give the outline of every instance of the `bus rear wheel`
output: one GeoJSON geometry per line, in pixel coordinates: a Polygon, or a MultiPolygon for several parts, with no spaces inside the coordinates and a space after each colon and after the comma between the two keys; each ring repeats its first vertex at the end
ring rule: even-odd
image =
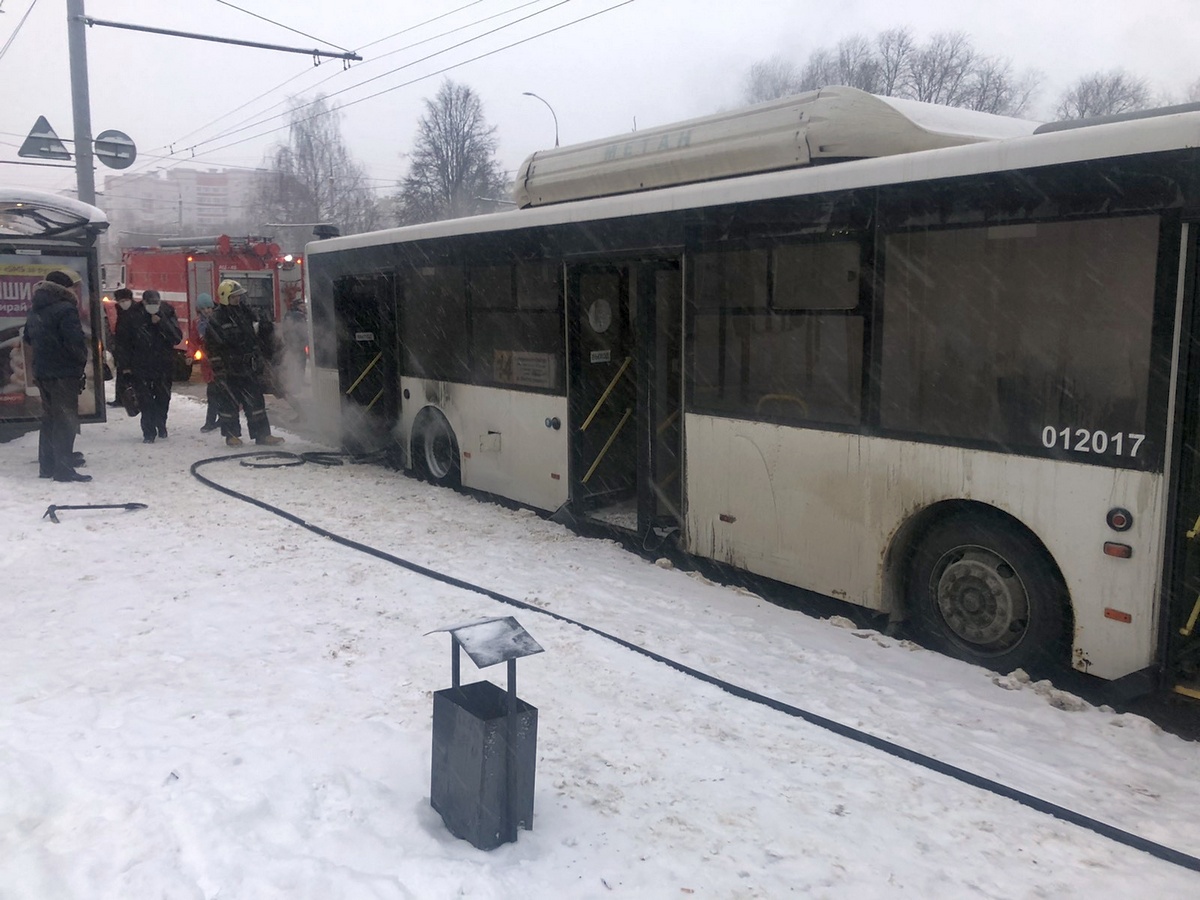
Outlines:
{"type": "Polygon", "coordinates": [[[438,412],[427,412],[420,416],[414,428],[412,446],[413,464],[421,477],[433,483],[457,487],[460,482],[460,463],[459,452],[453,430],[443,415],[438,412]]]}
{"type": "Polygon", "coordinates": [[[934,649],[1005,673],[1017,668],[1042,668],[1063,666],[1066,595],[1054,565],[1038,542],[1029,534],[995,517],[959,514],[936,523],[921,540],[911,558],[907,583],[908,613],[920,639],[934,649]]]}

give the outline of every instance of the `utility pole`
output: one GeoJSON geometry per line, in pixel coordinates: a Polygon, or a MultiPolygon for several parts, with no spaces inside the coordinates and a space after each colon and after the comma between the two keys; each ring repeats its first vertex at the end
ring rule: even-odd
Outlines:
{"type": "Polygon", "coordinates": [[[82,203],[95,204],[95,191],[87,59],[83,0],[67,0],[68,22],[68,39],[73,117],[75,157],[77,176],[77,197],[82,203]]]}
{"type": "Polygon", "coordinates": [[[341,58],[345,63],[362,60],[360,56],[352,52],[334,53],[317,49],[291,48],[277,45],[237,40],[90,18],[85,15],[83,0],[67,0],[69,49],[78,200],[94,205],[95,192],[86,46],[85,27],[95,25],[266,49],[285,52],[302,53],[318,57],[341,58]]]}

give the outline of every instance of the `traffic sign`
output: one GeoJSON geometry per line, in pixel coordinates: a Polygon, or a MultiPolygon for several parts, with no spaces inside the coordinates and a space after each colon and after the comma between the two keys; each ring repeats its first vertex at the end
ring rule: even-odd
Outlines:
{"type": "Polygon", "coordinates": [[[122,132],[110,129],[103,132],[95,138],[94,145],[95,156],[104,164],[115,169],[123,169],[128,167],[136,160],[136,147],[132,139],[122,132]]]}
{"type": "Polygon", "coordinates": [[[70,160],[72,156],[62,141],[57,135],[44,116],[39,116],[30,132],[18,152],[18,156],[23,157],[41,159],[70,160]]]}

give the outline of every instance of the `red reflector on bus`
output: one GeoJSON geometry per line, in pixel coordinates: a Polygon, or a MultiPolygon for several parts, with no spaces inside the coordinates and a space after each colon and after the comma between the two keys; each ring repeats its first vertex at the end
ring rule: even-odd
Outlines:
{"type": "Polygon", "coordinates": [[[560,474],[556,473],[551,473],[550,477],[551,477],[552,480],[561,480],[560,474]]]}
{"type": "Polygon", "coordinates": [[[1129,545],[1113,542],[1104,542],[1103,549],[1105,554],[1113,557],[1129,559],[1132,555],[1132,549],[1129,545]]]}
{"type": "Polygon", "coordinates": [[[472,454],[468,451],[464,451],[462,455],[466,459],[470,459],[472,454]]]}
{"type": "Polygon", "coordinates": [[[1104,617],[1123,623],[1128,624],[1133,620],[1131,614],[1111,608],[1104,608],[1104,617]]]}

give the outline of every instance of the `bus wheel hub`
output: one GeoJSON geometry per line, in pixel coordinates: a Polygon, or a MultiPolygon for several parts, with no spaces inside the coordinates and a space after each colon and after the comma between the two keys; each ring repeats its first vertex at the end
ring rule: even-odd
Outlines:
{"type": "Polygon", "coordinates": [[[944,566],[936,584],[937,603],[946,624],[962,640],[978,647],[1001,651],[1013,646],[1024,631],[1028,614],[1028,600],[1021,582],[1011,567],[1000,556],[981,548],[971,548],[960,554],[956,552],[944,566]]]}

